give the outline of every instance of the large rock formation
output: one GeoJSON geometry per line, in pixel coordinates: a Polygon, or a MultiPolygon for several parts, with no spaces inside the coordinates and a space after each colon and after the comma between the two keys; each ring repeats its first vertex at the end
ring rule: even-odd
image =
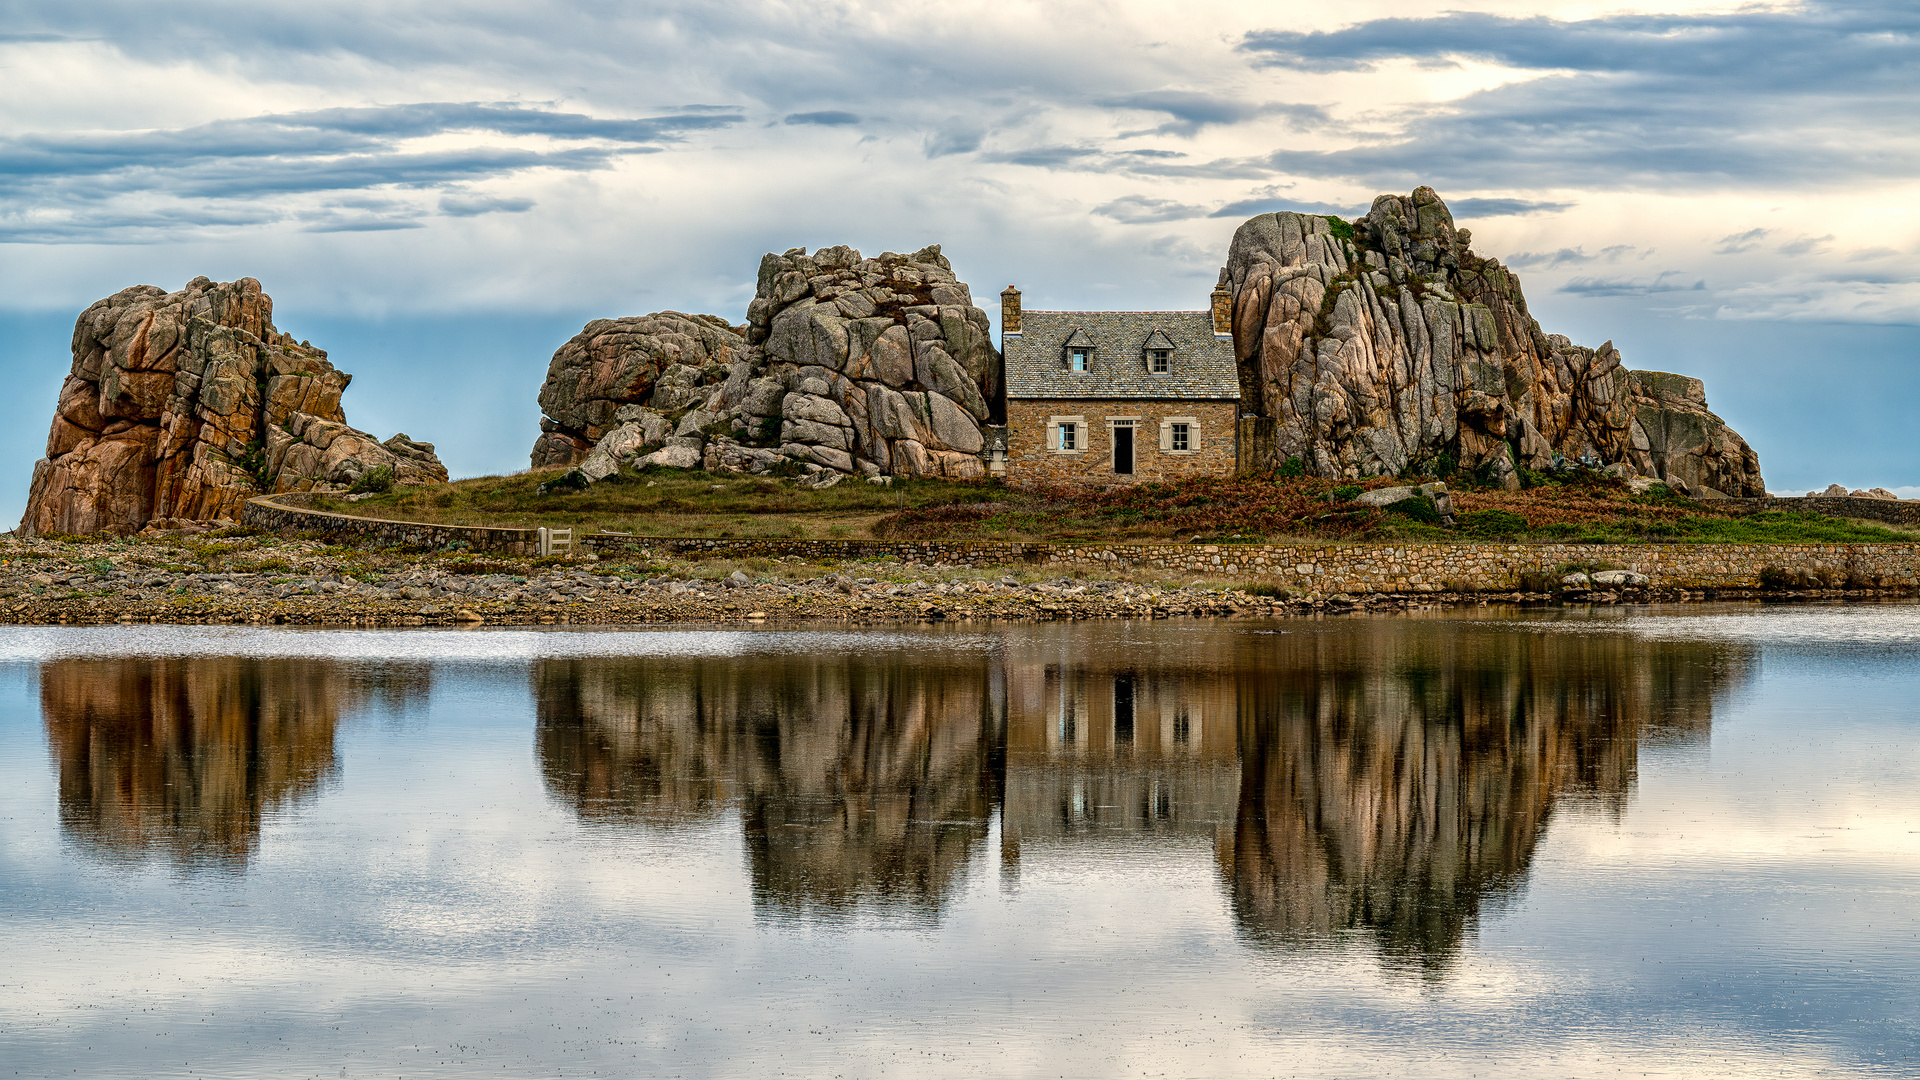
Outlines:
{"type": "Polygon", "coordinates": [[[431,446],[397,435],[383,442],[346,424],[339,399],[352,378],[329,364],[325,353],[274,329],[271,299],[252,278],[217,284],[202,276],[175,293],[150,286],[131,287],[90,306],[76,321],[70,374],[62,388],[44,459],[36,463],[27,509],[20,528],[22,534],[132,532],[158,519],[237,520],[245,500],[261,493],[346,489],[373,469],[386,467],[398,483],[441,483],[448,479],[431,446]]]}
{"type": "Polygon", "coordinates": [[[591,323],[554,355],[539,398],[544,416],[531,461],[535,467],[571,464],[590,483],[635,460],[760,474],[777,470],[966,478],[982,475],[983,426],[994,420],[1001,369],[986,317],[935,244],[909,256],[887,253],[871,260],[846,246],[765,256],[745,326],[732,327],[719,317],[668,312],[591,323]]]}
{"type": "Polygon", "coordinates": [[[1695,494],[1764,495],[1757,455],[1708,409],[1699,380],[1625,369],[1611,341],[1594,350],[1544,332],[1529,314],[1519,281],[1505,266],[1471,252],[1469,230],[1456,228],[1446,205],[1429,187],[1407,196],[1382,195],[1359,222],[1287,212],[1254,216],[1236,231],[1221,281],[1229,292],[1245,412],[1262,418],[1246,435],[1256,465],[1270,466],[1297,456],[1315,473],[1336,478],[1399,473],[1409,465],[1432,466],[1444,458],[1515,485],[1517,465],[1546,469],[1556,456],[1605,464],[1626,463],[1640,475],[1681,482],[1695,494]]]}

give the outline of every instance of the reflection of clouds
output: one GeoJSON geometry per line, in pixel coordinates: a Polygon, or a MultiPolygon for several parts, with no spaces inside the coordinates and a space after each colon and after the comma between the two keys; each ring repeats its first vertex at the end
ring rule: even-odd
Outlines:
{"type": "Polygon", "coordinates": [[[257,846],[263,815],[309,797],[337,772],[333,735],[342,712],[364,700],[417,697],[418,688],[403,678],[350,679],[337,665],[320,660],[198,659],[59,660],[40,668],[40,702],[58,774],[62,824],[68,835],[96,853],[132,860],[158,854],[183,867],[214,866],[242,870],[257,846]]]}

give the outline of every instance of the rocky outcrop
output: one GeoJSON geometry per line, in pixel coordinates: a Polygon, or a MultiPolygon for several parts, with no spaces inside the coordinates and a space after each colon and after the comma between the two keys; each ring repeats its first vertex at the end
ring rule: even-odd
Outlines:
{"type": "Polygon", "coordinates": [[[1807,491],[1807,497],[1830,498],[1865,498],[1888,501],[1901,501],[1898,495],[1884,488],[1877,487],[1873,489],[1855,489],[1850,491],[1842,485],[1832,484],[1825,490],[1807,491]]]}
{"type": "Polygon", "coordinates": [[[910,255],[887,253],[871,259],[846,246],[765,255],[745,324],[734,328],[718,317],[670,312],[591,323],[553,356],[540,396],[543,429],[531,456],[533,466],[573,465],[576,481],[594,483],[627,464],[699,465],[714,471],[970,477],[983,476],[984,427],[998,418],[1000,366],[987,319],[935,244],[910,255]]]}
{"type": "Polygon", "coordinates": [[[352,376],[333,368],[324,352],[274,329],[271,299],[252,278],[217,284],[202,276],[173,294],[151,286],[132,287],[91,305],[75,323],[70,374],[62,387],[45,457],[35,465],[28,506],[19,530],[24,534],[134,532],[154,521],[237,519],[246,500],[261,493],[346,489],[376,469],[386,469],[397,483],[441,483],[448,479],[431,446],[397,435],[383,442],[347,425],[339,401],[352,376]]]}
{"type": "Polygon", "coordinates": [[[1544,332],[1530,315],[1517,276],[1496,261],[1476,255],[1438,194],[1422,186],[1410,196],[1382,195],[1358,222],[1287,212],[1254,216],[1237,230],[1221,280],[1228,292],[1245,412],[1259,417],[1247,434],[1255,467],[1270,467],[1297,456],[1317,475],[1354,478],[1450,464],[1517,486],[1517,466],[1545,470],[1559,458],[1603,465],[1626,462],[1640,475],[1679,481],[1696,494],[1763,495],[1757,455],[1707,407],[1698,380],[1627,370],[1611,341],[1594,350],[1544,332]]]}
{"type": "Polygon", "coordinates": [[[1761,497],[1766,494],[1756,453],[1707,406],[1702,380],[1663,372],[1631,371],[1628,375],[1629,407],[1632,415],[1627,451],[1623,458],[1640,476],[1660,479],[1694,497],[1761,497]]]}

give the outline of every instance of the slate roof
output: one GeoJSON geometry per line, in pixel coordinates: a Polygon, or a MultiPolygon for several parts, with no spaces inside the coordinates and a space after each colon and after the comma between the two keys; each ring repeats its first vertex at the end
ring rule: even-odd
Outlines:
{"type": "Polygon", "coordinates": [[[1002,335],[1007,399],[1065,399],[1088,398],[1196,400],[1238,400],[1240,388],[1231,339],[1215,337],[1210,311],[1132,312],[1068,312],[1023,310],[1020,334],[1002,335]],[[1149,375],[1143,348],[1156,330],[1173,343],[1171,375],[1149,375]],[[1080,330],[1097,346],[1088,373],[1068,372],[1064,350],[1067,339],[1080,330]]]}

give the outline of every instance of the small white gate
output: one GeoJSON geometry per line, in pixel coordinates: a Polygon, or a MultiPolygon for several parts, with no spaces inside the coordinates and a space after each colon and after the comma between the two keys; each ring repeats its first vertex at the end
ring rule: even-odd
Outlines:
{"type": "Polygon", "coordinates": [[[573,552],[573,528],[557,529],[542,527],[538,531],[538,552],[539,556],[562,555],[572,556],[573,552]]]}

